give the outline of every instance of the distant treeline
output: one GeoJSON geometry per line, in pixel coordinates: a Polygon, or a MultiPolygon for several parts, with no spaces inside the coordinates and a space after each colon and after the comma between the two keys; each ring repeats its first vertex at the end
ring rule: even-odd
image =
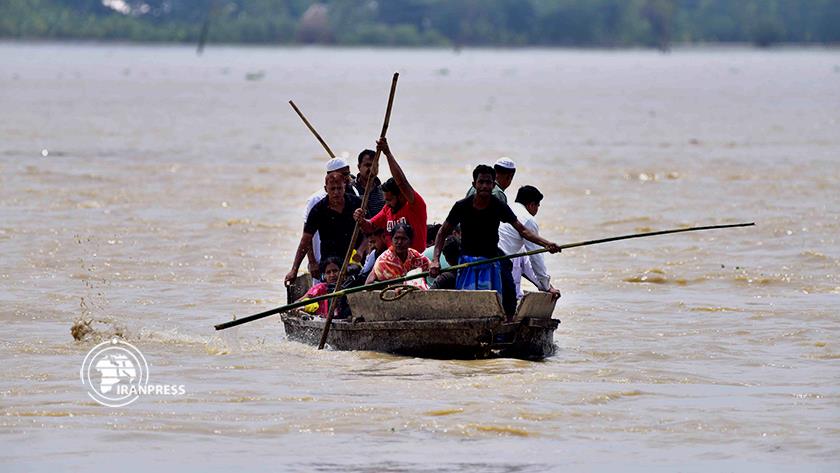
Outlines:
{"type": "Polygon", "coordinates": [[[0,37],[25,39],[48,38],[147,41],[197,42],[203,33],[209,43],[268,43],[275,44],[316,43],[346,45],[448,46],[651,46],[667,49],[672,43],[724,42],[752,43],[763,46],[779,43],[840,43],[840,0],[327,0],[320,2],[309,0],[0,0],[0,37]]]}

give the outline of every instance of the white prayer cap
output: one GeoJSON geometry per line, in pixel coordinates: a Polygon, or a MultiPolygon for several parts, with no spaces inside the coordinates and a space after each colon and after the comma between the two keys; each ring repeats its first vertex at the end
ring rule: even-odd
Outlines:
{"type": "Polygon", "coordinates": [[[507,157],[501,157],[495,162],[494,166],[498,166],[499,167],[511,170],[515,170],[516,168],[514,161],[507,157]]]}
{"type": "Polygon", "coordinates": [[[328,173],[339,170],[345,168],[349,168],[349,164],[342,158],[331,158],[327,163],[326,168],[326,172],[328,173]]]}

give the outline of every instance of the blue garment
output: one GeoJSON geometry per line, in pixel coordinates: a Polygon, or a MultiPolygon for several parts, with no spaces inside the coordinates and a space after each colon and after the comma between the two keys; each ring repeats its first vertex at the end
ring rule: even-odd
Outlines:
{"type": "MultiPolygon", "coordinates": [[[[458,270],[456,285],[456,289],[471,290],[495,290],[502,296],[502,286],[501,271],[499,262],[487,263],[489,264],[475,266],[458,270]]],[[[459,259],[459,264],[470,263],[487,259],[483,257],[477,257],[465,255],[461,255],[459,259]]]]}

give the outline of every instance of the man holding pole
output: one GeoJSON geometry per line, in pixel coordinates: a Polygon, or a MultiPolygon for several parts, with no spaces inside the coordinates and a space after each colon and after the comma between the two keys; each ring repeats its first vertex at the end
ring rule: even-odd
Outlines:
{"type": "MultiPolygon", "coordinates": [[[[513,279],[515,286],[517,299],[522,297],[520,282],[522,276],[527,276],[540,291],[549,292],[556,298],[560,298],[560,292],[550,284],[550,277],[547,271],[543,254],[535,254],[530,256],[516,258],[512,261],[513,279]]],[[[515,198],[515,202],[511,207],[519,222],[534,234],[539,236],[539,227],[535,218],[539,210],[543,195],[535,186],[526,185],[519,188],[515,198]]],[[[538,249],[539,245],[526,240],[510,224],[502,223],[499,229],[499,248],[507,255],[538,249]]]]}
{"type": "MultiPolygon", "coordinates": [[[[535,234],[520,223],[508,205],[492,195],[492,190],[495,184],[495,169],[486,165],[478,165],[473,172],[473,183],[476,193],[455,203],[437,235],[433,257],[430,267],[430,275],[435,278],[440,272],[440,255],[445,239],[457,225],[461,225],[461,242],[462,252],[458,264],[474,262],[498,256],[499,226],[501,222],[508,223],[525,239],[544,247],[554,254],[561,250],[556,244],[535,234]]],[[[486,264],[459,270],[456,285],[457,289],[494,290],[500,293],[506,314],[512,317],[516,308],[516,298],[506,294],[502,287],[501,269],[498,262],[486,264]]]]}
{"type": "MultiPolygon", "coordinates": [[[[364,232],[369,234],[376,228],[384,228],[387,234],[391,231],[397,223],[408,223],[416,232],[411,247],[422,253],[425,249],[427,213],[425,201],[412,187],[390,150],[386,138],[382,137],[377,140],[377,149],[386,156],[392,177],[387,180],[381,187],[386,204],[379,212],[369,220],[365,219],[364,211],[360,208],[354,212],[354,217],[364,232]]],[[[390,246],[390,236],[388,242],[390,246]]]]}
{"type": "Polygon", "coordinates": [[[343,259],[348,248],[354,231],[355,223],[353,217],[353,212],[361,207],[361,199],[347,192],[347,178],[340,170],[327,174],[325,181],[325,188],[327,195],[316,204],[308,215],[292,267],[284,279],[287,285],[291,284],[297,276],[298,271],[304,257],[312,247],[313,236],[316,232],[320,234],[320,256],[324,259],[332,256],[343,259]]]}

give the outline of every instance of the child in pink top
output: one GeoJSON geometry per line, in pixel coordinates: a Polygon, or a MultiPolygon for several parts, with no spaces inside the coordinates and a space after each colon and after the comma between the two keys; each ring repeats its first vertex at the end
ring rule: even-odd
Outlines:
{"type": "MultiPolygon", "coordinates": [[[[312,286],[300,300],[304,300],[315,297],[322,296],[334,291],[335,285],[338,279],[340,269],[342,262],[336,257],[330,257],[323,260],[320,264],[320,270],[322,275],[326,281],[312,286]]],[[[329,300],[322,300],[317,303],[317,309],[315,306],[316,302],[304,307],[304,311],[326,317],[329,309],[328,306],[329,300]]]]}

